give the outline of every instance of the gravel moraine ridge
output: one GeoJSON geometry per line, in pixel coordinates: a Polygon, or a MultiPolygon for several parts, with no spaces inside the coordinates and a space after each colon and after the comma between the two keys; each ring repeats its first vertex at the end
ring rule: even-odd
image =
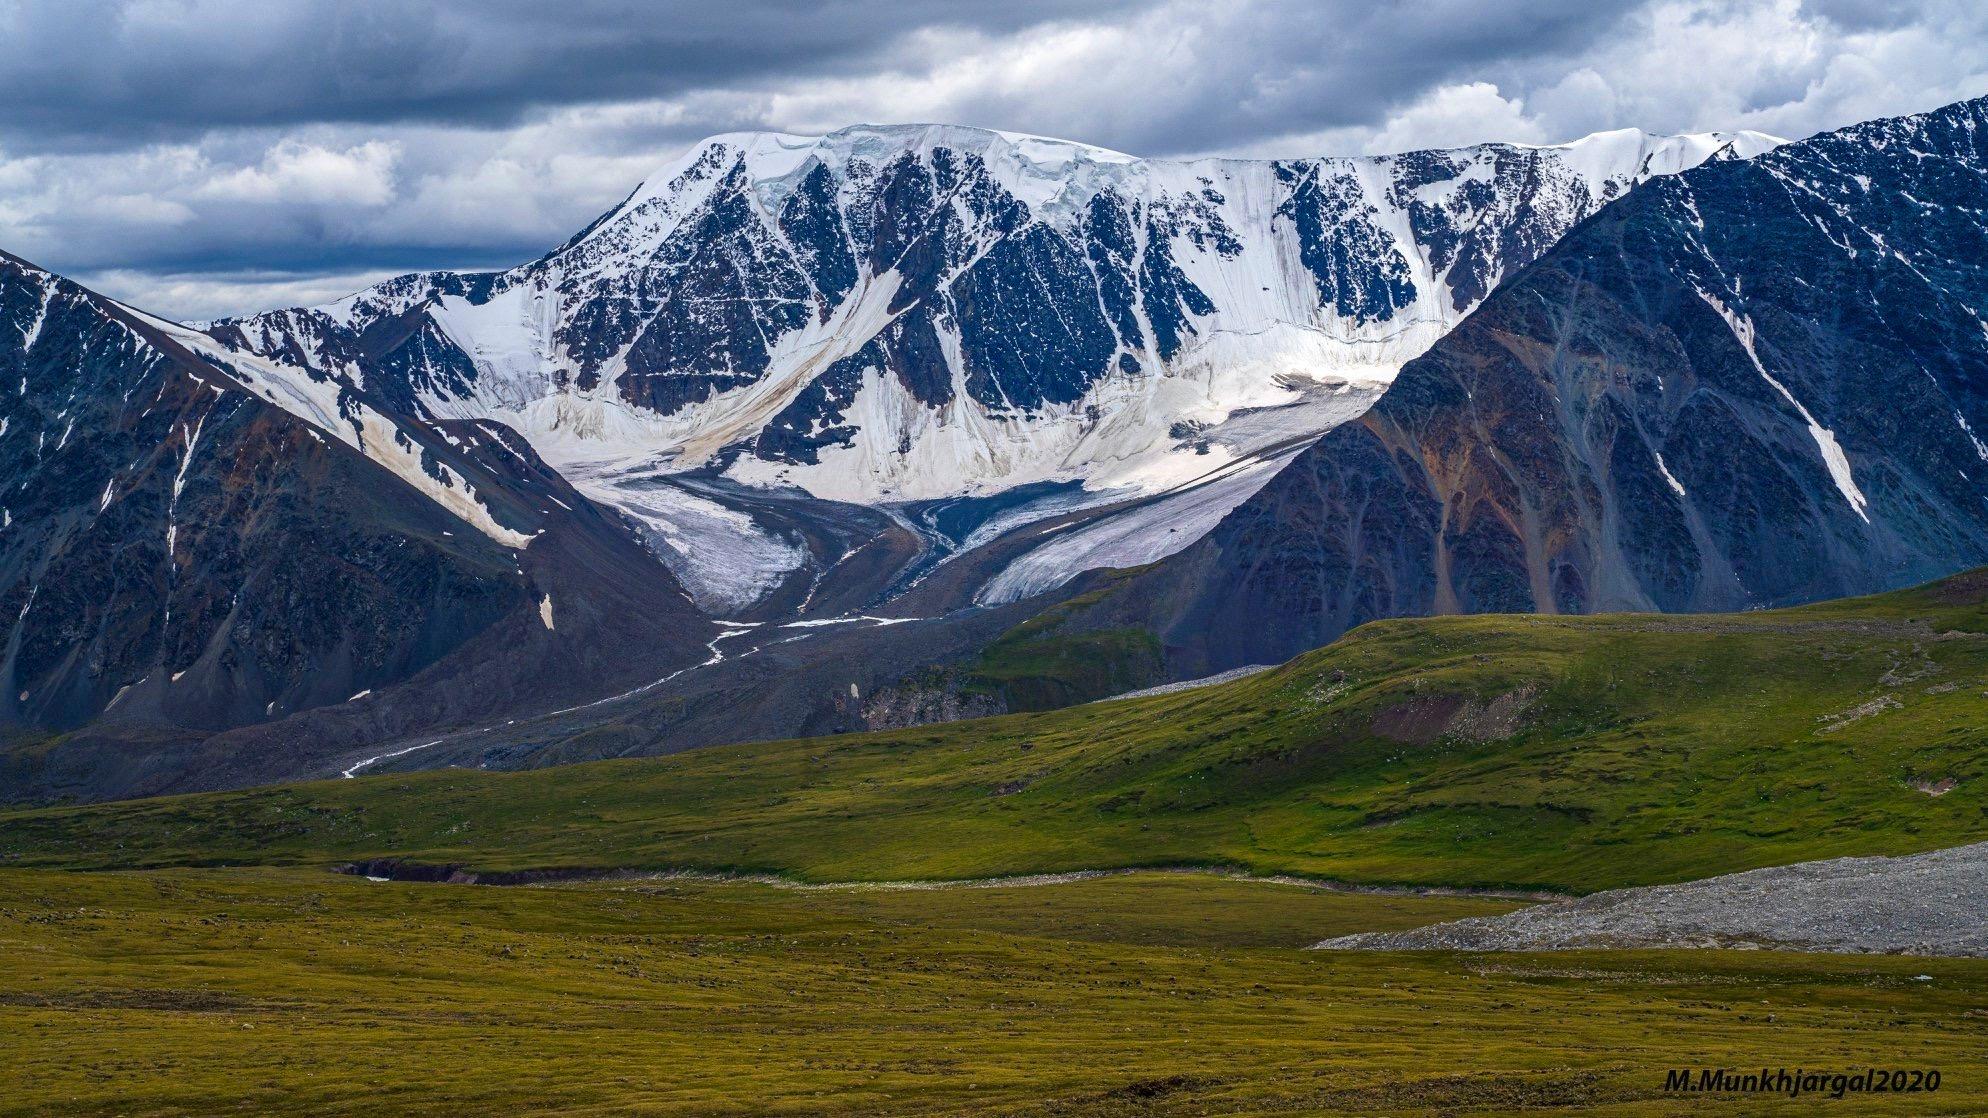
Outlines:
{"type": "Polygon", "coordinates": [[[1096,702],[1105,702],[1167,694],[1221,684],[1270,670],[1281,665],[1273,664],[1254,664],[1231,669],[1210,676],[1160,685],[1110,696],[1096,702]]]}
{"type": "Polygon", "coordinates": [[[1912,856],[1841,858],[1750,871],[1679,884],[1613,890],[1570,901],[1544,904],[1497,917],[1474,918],[1397,933],[1364,933],[1327,940],[1314,946],[1325,949],[1553,950],[1587,948],[1715,947],[1950,956],[1988,956],[1988,842],[1912,856]]]}

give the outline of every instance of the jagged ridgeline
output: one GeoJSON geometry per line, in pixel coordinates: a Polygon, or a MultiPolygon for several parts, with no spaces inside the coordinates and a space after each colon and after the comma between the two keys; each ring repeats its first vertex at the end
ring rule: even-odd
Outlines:
{"type": "Polygon", "coordinates": [[[1438,612],[1744,609],[1890,588],[1988,561],[1988,334],[1988,101],[1974,99],[1923,115],[1869,122],[1785,146],[1751,161],[1724,161],[1648,184],[1578,228],[1404,371],[1368,415],[1327,435],[1200,542],[1130,585],[1105,611],[1165,634],[1180,672],[1284,658],[1372,618],[1438,612]]]}
{"type": "Polygon", "coordinates": [[[1751,133],[1661,137],[1619,131],[1552,148],[1497,145],[1366,159],[1150,161],[1068,142],[958,127],[859,127],[821,137],[733,134],[703,142],[565,245],[530,264],[499,273],[406,275],[325,307],[276,312],[213,325],[217,338],[363,383],[411,414],[500,419],[523,432],[557,466],[721,469],[736,481],[793,484],[819,497],[868,502],[934,498],[1056,480],[1140,492],[1161,491],[1344,418],[1323,396],[1377,387],[1573,225],[1645,179],[1720,158],[1755,156],[1776,141],[1751,133]]]}

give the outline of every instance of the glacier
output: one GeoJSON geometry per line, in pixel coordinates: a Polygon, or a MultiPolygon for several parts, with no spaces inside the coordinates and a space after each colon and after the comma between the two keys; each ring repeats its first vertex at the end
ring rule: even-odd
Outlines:
{"type": "Polygon", "coordinates": [[[751,486],[792,488],[826,501],[889,506],[1072,482],[1095,505],[1137,503],[1144,526],[1066,533],[989,590],[995,600],[1068,577],[1072,563],[1145,563],[1188,541],[1162,510],[1176,508],[1195,532],[1247,497],[1304,442],[1359,414],[1409,362],[1581,220],[1649,178],[1770,150],[1781,141],[1753,132],[1660,136],[1624,129],[1553,146],[1502,144],[1361,158],[1156,161],[1062,140],[950,125],[859,126],[819,136],[734,132],[697,143],[562,247],[506,272],[403,275],[324,307],[287,309],[207,325],[216,342],[364,388],[419,418],[495,420],[519,430],[545,460],[645,527],[698,598],[726,610],[746,607],[806,560],[793,540],[718,516],[688,495],[659,499],[655,476],[695,471],[751,486]]]}

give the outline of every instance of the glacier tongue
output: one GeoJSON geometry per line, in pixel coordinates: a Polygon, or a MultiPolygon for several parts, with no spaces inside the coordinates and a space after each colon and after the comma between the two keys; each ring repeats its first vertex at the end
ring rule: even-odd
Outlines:
{"type": "Polygon", "coordinates": [[[656,474],[625,473],[595,465],[571,468],[565,473],[576,489],[589,498],[622,511],[639,526],[650,545],[702,610],[715,615],[729,614],[750,606],[808,561],[805,547],[757,524],[750,516],[685,489],[656,474]]]}

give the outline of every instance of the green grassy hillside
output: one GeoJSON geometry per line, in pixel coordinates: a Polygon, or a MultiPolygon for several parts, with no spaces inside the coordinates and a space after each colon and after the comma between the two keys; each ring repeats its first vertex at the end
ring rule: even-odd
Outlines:
{"type": "Polygon", "coordinates": [[[1005,633],[970,662],[951,670],[965,690],[999,695],[1008,711],[1024,712],[1045,711],[1137,690],[1164,679],[1164,655],[1159,639],[1143,629],[1089,629],[1073,625],[1071,620],[1110,595],[1144,567],[1103,577],[1101,587],[1051,607],[1005,633]]]}
{"type": "Polygon", "coordinates": [[[1829,855],[1912,852],[1988,837],[1988,571],[1909,591],[1793,610],[1725,616],[1461,617],[1375,623],[1279,669],[1227,685],[1138,700],[887,733],[707,749],[660,759],[590,764],[522,773],[446,771],[0,815],[0,865],[83,868],[185,864],[301,864],[384,857],[488,869],[662,867],[765,871],[815,879],[944,878],[1128,865],[1215,864],[1355,880],[1579,889],[1668,881],[1829,855]]]}

